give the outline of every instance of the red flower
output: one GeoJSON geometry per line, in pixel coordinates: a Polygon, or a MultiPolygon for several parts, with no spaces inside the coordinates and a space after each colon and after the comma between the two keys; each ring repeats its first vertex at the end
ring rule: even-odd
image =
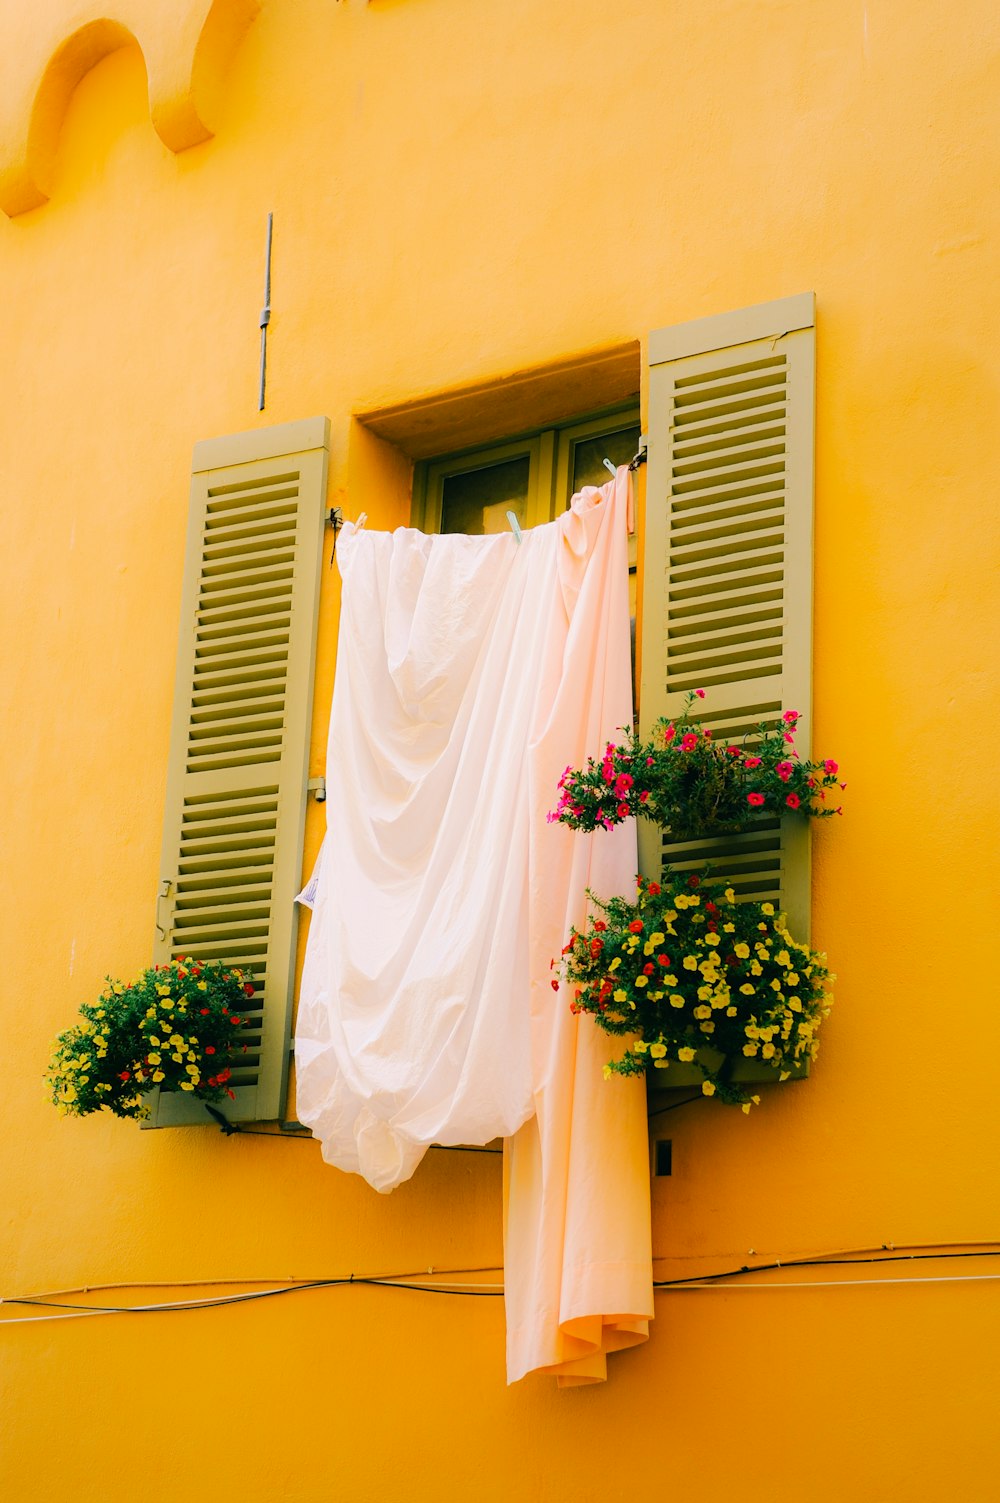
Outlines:
{"type": "Polygon", "coordinates": [[[665,954],[661,954],[657,956],[657,961],[659,965],[667,969],[671,964],[669,956],[665,954]]]}
{"type": "Polygon", "coordinates": [[[800,805],[800,800],[798,794],[792,793],[787,796],[785,801],[788,806],[793,809],[798,809],[800,805]]]}
{"type": "Polygon", "coordinates": [[[206,1055],[213,1055],[216,1051],[214,1046],[206,1046],[205,1051],[204,1051],[206,1055]]]}
{"type": "Polygon", "coordinates": [[[737,757],[741,755],[741,749],[735,745],[729,745],[726,749],[727,754],[737,757]]]}
{"type": "Polygon", "coordinates": [[[688,732],[682,737],[680,745],[682,752],[689,752],[697,746],[699,738],[694,733],[688,732]]]}
{"type": "Polygon", "coordinates": [[[244,991],[247,996],[252,997],[254,994],[254,986],[250,984],[246,984],[243,988],[244,991]]]}
{"type": "Polygon", "coordinates": [[[559,981],[556,979],[552,979],[550,983],[551,986],[554,991],[559,991],[559,981]]]}
{"type": "Polygon", "coordinates": [[[606,922],[602,920],[596,920],[593,924],[594,930],[598,932],[605,932],[607,928],[606,922]]]}
{"type": "Polygon", "coordinates": [[[627,817],[629,813],[629,809],[627,803],[620,803],[617,807],[616,811],[618,818],[623,818],[627,817]]]}
{"type": "Polygon", "coordinates": [[[694,888],[700,886],[700,878],[697,874],[693,874],[687,878],[687,886],[694,888]]]}
{"type": "Polygon", "coordinates": [[[200,1015],[205,1016],[209,1014],[209,1008],[201,1008],[200,1011],[200,1015]]]}
{"type": "Polygon", "coordinates": [[[758,807],[764,804],[765,800],[764,795],[759,793],[751,793],[747,795],[748,803],[754,807],[758,807]]]}
{"type": "Polygon", "coordinates": [[[705,905],[707,912],[714,914],[718,912],[717,906],[711,900],[707,900],[705,905]]]}
{"type": "Polygon", "coordinates": [[[131,1077],[131,1072],[127,1070],[120,1072],[118,1077],[122,1080],[127,1082],[131,1077]]]}
{"type": "Polygon", "coordinates": [[[231,1024],[234,1026],[239,1026],[242,1020],[238,1017],[232,1016],[230,1019],[231,1024]]]}
{"type": "Polygon", "coordinates": [[[696,696],[701,699],[705,699],[705,689],[697,688],[694,692],[696,696]]]}
{"type": "Polygon", "coordinates": [[[595,938],[590,941],[590,952],[592,956],[599,956],[603,949],[603,941],[598,938],[595,938]]]}
{"type": "Polygon", "coordinates": [[[753,769],[761,765],[762,758],[758,757],[746,757],[745,764],[746,768],[753,769]]]}
{"type": "Polygon", "coordinates": [[[648,891],[651,896],[659,896],[661,893],[661,888],[659,884],[651,881],[648,886],[648,891]]]}
{"type": "Polygon", "coordinates": [[[235,1094],[233,1090],[227,1088],[226,1094],[231,1100],[235,1100],[235,1094]]]}
{"type": "Polygon", "coordinates": [[[218,1074],[217,1079],[220,1084],[223,1084],[228,1081],[231,1075],[230,1068],[226,1067],[218,1074]]]}
{"type": "Polygon", "coordinates": [[[643,973],[648,976],[654,974],[655,968],[652,963],[647,963],[643,968],[643,973]]]}
{"type": "Polygon", "coordinates": [[[630,932],[636,934],[643,932],[643,922],[637,919],[632,921],[631,921],[628,927],[630,932]]]}

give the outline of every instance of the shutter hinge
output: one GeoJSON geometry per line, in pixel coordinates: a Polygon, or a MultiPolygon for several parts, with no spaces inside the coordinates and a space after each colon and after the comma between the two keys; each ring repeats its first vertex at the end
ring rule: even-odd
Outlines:
{"type": "Polygon", "coordinates": [[[308,780],[307,787],[308,791],[313,793],[317,802],[321,803],[326,801],[327,794],[325,777],[319,776],[308,780]]]}

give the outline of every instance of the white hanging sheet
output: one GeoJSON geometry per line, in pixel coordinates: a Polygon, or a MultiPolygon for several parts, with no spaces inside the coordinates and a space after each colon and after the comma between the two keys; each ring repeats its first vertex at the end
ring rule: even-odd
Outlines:
{"type": "Polygon", "coordinates": [[[571,1019],[566,995],[552,989],[549,961],[560,953],[570,922],[583,922],[588,881],[603,893],[633,891],[637,849],[633,823],[588,837],[545,822],[563,767],[578,764],[632,719],[625,524],[631,481],[624,468],[602,489],[587,487],[558,520],[515,538],[342,530],[337,547],[343,597],[326,775],[328,832],[316,873],[302,897],[313,906],[296,1032],[297,1114],[321,1141],[324,1158],[386,1192],[410,1176],[429,1144],[472,1144],[513,1137],[505,1218],[509,1377],[543,1366],[577,1382],[603,1377],[603,1352],[643,1339],[652,1312],[645,1112],[641,1082],[601,1079],[609,1042],[587,1018],[571,1019]]]}

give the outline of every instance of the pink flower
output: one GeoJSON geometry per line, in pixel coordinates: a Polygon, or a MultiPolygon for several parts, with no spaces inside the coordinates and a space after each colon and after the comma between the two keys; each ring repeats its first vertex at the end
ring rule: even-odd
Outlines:
{"type": "Polygon", "coordinates": [[[835,775],[839,769],[838,768],[838,763],[831,759],[826,759],[823,764],[823,769],[825,773],[831,776],[835,775]]]}
{"type": "Polygon", "coordinates": [[[799,717],[799,712],[792,710],[788,710],[783,715],[783,721],[790,726],[794,727],[799,717]]]}
{"type": "Polygon", "coordinates": [[[644,804],[649,800],[650,794],[648,790],[644,790],[639,794],[640,803],[644,804]]]}
{"type": "Polygon", "coordinates": [[[711,739],[712,735],[712,731],[710,729],[706,729],[703,734],[705,739],[707,740],[711,739]]]}
{"type": "Polygon", "coordinates": [[[765,800],[764,795],[760,793],[751,793],[747,795],[747,802],[753,807],[758,807],[764,804],[765,800]]]}
{"type": "Polygon", "coordinates": [[[612,761],[606,759],[602,764],[602,775],[605,781],[609,783],[613,782],[615,775],[612,761]]]}
{"type": "Polygon", "coordinates": [[[777,774],[783,781],[787,781],[793,770],[793,764],[788,761],[783,761],[777,764],[776,769],[777,774]]]}
{"type": "Polygon", "coordinates": [[[628,816],[629,810],[627,803],[620,803],[617,807],[616,811],[619,818],[624,818],[628,816]]]}
{"type": "Polygon", "coordinates": [[[699,737],[693,733],[689,732],[682,737],[680,745],[681,752],[689,752],[695,748],[699,743],[699,737]]]}
{"type": "Polygon", "coordinates": [[[746,768],[751,769],[755,768],[761,765],[761,758],[757,757],[747,757],[744,764],[746,768]]]}
{"type": "Polygon", "coordinates": [[[633,781],[632,777],[628,774],[622,773],[616,777],[614,785],[615,792],[621,795],[627,793],[628,789],[632,787],[633,781]]]}
{"type": "Polygon", "coordinates": [[[699,688],[694,691],[696,696],[701,699],[705,699],[705,692],[703,689],[699,688]]]}
{"type": "Polygon", "coordinates": [[[787,806],[793,809],[798,809],[800,805],[800,800],[798,795],[793,792],[788,795],[785,801],[787,806]]]}
{"type": "Polygon", "coordinates": [[[741,755],[741,749],[735,745],[730,745],[726,747],[727,754],[737,757],[741,755]]]}
{"type": "Polygon", "coordinates": [[[654,758],[651,756],[646,758],[646,765],[650,766],[654,765],[654,758]]]}
{"type": "Polygon", "coordinates": [[[787,743],[792,743],[794,739],[792,733],[786,732],[783,737],[783,740],[787,743]]]}
{"type": "Polygon", "coordinates": [[[665,739],[667,743],[671,742],[674,738],[676,734],[676,727],[672,724],[670,724],[665,733],[665,739]]]}

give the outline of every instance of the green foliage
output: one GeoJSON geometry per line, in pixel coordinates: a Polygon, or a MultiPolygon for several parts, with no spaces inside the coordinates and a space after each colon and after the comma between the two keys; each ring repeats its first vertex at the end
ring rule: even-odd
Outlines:
{"type": "Polygon", "coordinates": [[[671,1063],[694,1063],[703,1073],[703,1092],[747,1110],[760,1099],[730,1078],[734,1063],[747,1057],[767,1062],[777,1080],[787,1078],[788,1068],[818,1051],[817,1030],[832,1001],[826,990],[835,978],[828,972],[825,956],[794,940],[772,903],[737,902],[733,890],[722,883],[668,872],[661,884],[638,879],[637,901],[591,899],[595,909],[584,932],[574,930],[563,952],[562,972],[575,991],[572,1011],[591,1013],[602,1030],[631,1040],[622,1057],[605,1066],[605,1075],[663,1071],[662,1084],[668,1084],[671,1063]]]}
{"type": "Polygon", "coordinates": [[[211,1103],[234,1095],[229,1083],[233,1059],[248,1048],[239,1035],[246,1022],[242,1012],[255,992],[251,979],[239,970],[227,970],[221,963],[179,958],[167,966],[148,969],[128,985],[109,979],[97,1002],[80,1006],[81,1021],[59,1035],[46,1076],[51,1098],[61,1114],[82,1116],[103,1108],[127,1120],[147,1116],[144,1098],[152,1089],[184,1092],[211,1103]]]}

